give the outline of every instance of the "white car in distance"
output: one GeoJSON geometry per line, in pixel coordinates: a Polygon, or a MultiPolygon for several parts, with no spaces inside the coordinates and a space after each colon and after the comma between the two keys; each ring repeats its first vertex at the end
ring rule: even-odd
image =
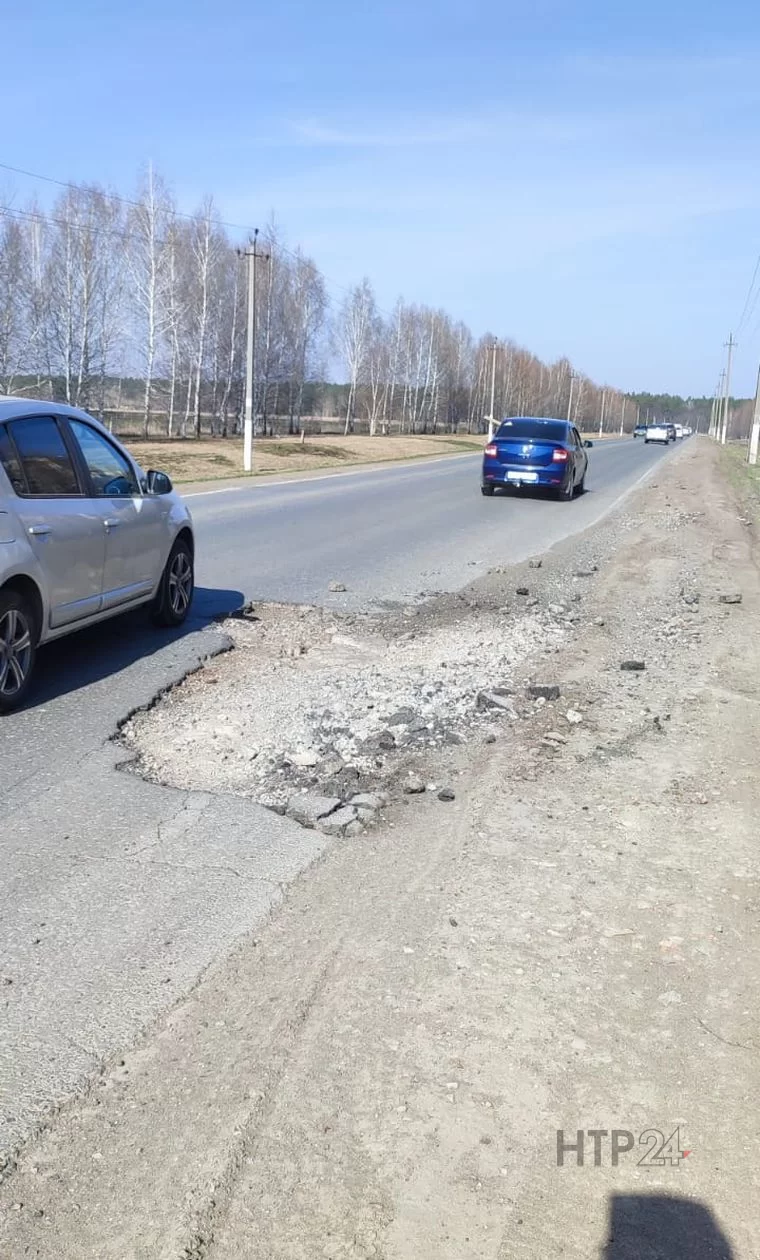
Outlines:
{"type": "Polygon", "coordinates": [[[670,434],[668,426],[664,423],[654,423],[647,426],[645,437],[645,444],[652,442],[668,445],[670,441],[670,434]]]}

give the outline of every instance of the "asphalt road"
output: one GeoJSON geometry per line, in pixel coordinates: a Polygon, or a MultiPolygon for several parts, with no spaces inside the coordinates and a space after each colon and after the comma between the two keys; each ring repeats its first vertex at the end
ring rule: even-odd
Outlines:
{"type": "Polygon", "coordinates": [[[458,589],[491,565],[519,561],[594,523],[667,454],[631,441],[598,444],[592,452],[587,494],[568,504],[526,494],[481,498],[477,455],[244,487],[206,489],[189,495],[197,530],[199,587],[192,620],[175,634],[158,633],[136,614],[53,645],[41,653],[39,685],[27,709],[0,722],[0,983],[0,1152],[26,1135],[52,1104],[77,1088],[96,1068],[190,989],[200,973],[281,896],[281,889],[319,850],[324,840],[245,801],[161,788],[115,770],[120,750],[109,740],[119,720],[225,643],[212,618],[250,599],[321,602],[348,609],[417,598],[425,592],[458,589]],[[346,594],[328,594],[331,579],[346,583],[346,594]]]}
{"type": "Polygon", "coordinates": [[[199,580],[208,588],[221,581],[226,587],[238,587],[262,599],[322,603],[355,609],[383,601],[407,600],[427,591],[458,589],[472,579],[479,566],[508,563],[545,550],[568,534],[590,526],[663,455],[664,449],[629,440],[599,442],[589,453],[591,460],[586,494],[568,505],[529,490],[486,498],[479,494],[479,455],[450,457],[431,462],[334,474],[283,483],[201,491],[188,497],[200,538],[199,580]],[[331,600],[327,588],[331,579],[343,581],[348,593],[331,600]]]}

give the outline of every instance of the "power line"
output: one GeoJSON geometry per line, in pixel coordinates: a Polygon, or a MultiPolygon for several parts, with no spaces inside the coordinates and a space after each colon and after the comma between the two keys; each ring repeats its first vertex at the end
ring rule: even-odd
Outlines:
{"type": "MultiPolygon", "coordinates": [[[[142,208],[142,202],[100,189],[98,185],[83,183],[79,184],[23,169],[0,161],[0,169],[24,177],[76,192],[101,192],[104,197],[111,201],[136,209],[142,208]]],[[[250,238],[260,230],[249,225],[234,223],[215,216],[212,222],[221,227],[247,233],[250,238]]],[[[353,289],[331,279],[320,270],[320,274],[326,283],[346,294],[351,294],[353,289]]],[[[197,222],[197,215],[172,208],[171,214],[175,217],[190,222],[197,222]]],[[[303,260],[303,255],[277,242],[277,251],[285,254],[298,261],[303,260]]],[[[380,313],[392,319],[392,313],[378,306],[380,313]]],[[[138,238],[124,236],[125,240],[138,238]]],[[[50,218],[51,223],[57,221],[50,218]]]]}
{"type": "Polygon", "coordinates": [[[760,290],[754,294],[754,301],[752,305],[752,311],[749,312],[750,303],[758,276],[760,272],[760,253],[757,258],[751,280],[737,327],[737,335],[742,329],[746,318],[750,318],[756,307],[760,296],[760,290]]]}
{"type": "MultiPolygon", "coordinates": [[[[143,239],[133,232],[100,226],[86,221],[78,222],[74,220],[61,218],[42,211],[21,210],[10,206],[0,204],[0,216],[6,215],[23,222],[37,223],[118,240],[123,243],[138,242],[143,239]]],[[[347,293],[352,291],[327,277],[315,263],[315,269],[326,285],[331,286],[347,293]]],[[[297,261],[312,261],[280,244],[276,244],[272,247],[278,252],[285,253],[297,261]]],[[[170,244],[169,238],[157,238],[154,243],[160,247],[170,244]]],[[[328,293],[325,293],[328,304],[335,305],[336,299],[328,293]]],[[[81,188],[80,191],[93,191],[93,189],[81,188]]],[[[381,312],[390,318],[390,313],[386,311],[381,312]]],[[[212,222],[221,224],[220,220],[212,220],[212,222]]],[[[190,221],[195,222],[194,218],[190,215],[190,221]]]]}
{"type": "MultiPolygon", "coordinates": [[[[85,192],[101,191],[96,184],[79,184],[72,182],[18,168],[6,163],[0,162],[0,169],[28,178],[43,182],[72,191],[85,192]]],[[[110,200],[138,209],[142,207],[141,202],[110,192],[103,191],[103,195],[110,200]]],[[[250,225],[238,224],[223,220],[217,217],[213,220],[220,225],[238,231],[242,231],[252,234],[257,230],[250,225]]],[[[197,216],[186,212],[173,210],[176,217],[194,222],[197,216]]]]}

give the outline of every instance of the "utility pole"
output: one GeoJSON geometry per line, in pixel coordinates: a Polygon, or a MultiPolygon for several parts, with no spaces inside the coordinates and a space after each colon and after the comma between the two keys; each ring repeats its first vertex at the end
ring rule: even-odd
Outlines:
{"type": "Polygon", "coordinates": [[[570,379],[570,384],[567,413],[567,419],[568,423],[571,422],[572,405],[573,397],[573,389],[576,378],[576,373],[571,370],[570,379]]]}
{"type": "Polygon", "coordinates": [[[723,394],[723,386],[725,378],[725,368],[720,371],[716,392],[712,403],[709,435],[717,441],[720,437],[720,422],[723,394]]]}
{"type": "Polygon", "coordinates": [[[602,436],[603,432],[605,413],[606,399],[606,390],[602,390],[599,429],[598,433],[600,438],[602,436]]]}
{"type": "Polygon", "coordinates": [[[752,425],[750,436],[748,452],[748,461],[750,465],[756,465],[758,462],[758,452],[760,445],[760,370],[759,368],[756,392],[752,425]]]}
{"type": "Polygon", "coordinates": [[[256,289],[256,263],[258,259],[269,260],[270,255],[257,252],[257,242],[259,231],[258,227],[254,232],[253,241],[242,251],[238,249],[238,255],[246,258],[248,270],[248,294],[247,319],[245,387],[244,436],[243,464],[245,473],[252,473],[255,372],[256,289]]]}
{"type": "Polygon", "coordinates": [[[626,404],[626,399],[624,395],[621,401],[621,410],[620,433],[620,437],[623,437],[624,433],[624,427],[626,404]]]}
{"type": "Polygon", "coordinates": [[[490,412],[488,419],[488,438],[489,443],[493,437],[495,426],[495,391],[496,369],[496,355],[498,344],[498,340],[494,337],[492,348],[491,381],[490,412]]]}
{"type": "Polygon", "coordinates": [[[729,340],[725,345],[727,352],[727,364],[725,382],[725,388],[723,412],[721,431],[721,444],[725,445],[727,441],[730,399],[730,390],[733,350],[737,347],[733,337],[730,333],[729,340]]]}

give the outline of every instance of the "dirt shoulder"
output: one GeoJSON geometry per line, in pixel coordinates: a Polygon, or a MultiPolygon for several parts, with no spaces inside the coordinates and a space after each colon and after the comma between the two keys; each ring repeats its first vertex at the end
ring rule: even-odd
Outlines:
{"type": "MultiPolygon", "coordinates": [[[[475,453],[482,449],[485,439],[479,436],[439,435],[368,436],[360,435],[337,436],[331,435],[308,436],[302,445],[300,437],[256,438],[254,445],[254,476],[272,476],[428,458],[440,455],[475,453]]],[[[160,468],[179,484],[242,478],[242,437],[154,441],[128,440],[127,445],[143,468],[160,468]]]]}
{"type": "Polygon", "coordinates": [[[322,715],[280,730],[256,713],[257,699],[274,701],[287,674],[290,710],[341,665],[336,634],[357,638],[367,657],[341,662],[347,688],[336,751],[349,767],[376,736],[372,714],[407,694],[426,721],[398,723],[393,745],[369,750],[359,784],[388,797],[359,835],[340,839],[289,889],[282,905],[201,981],[192,995],[21,1153],[0,1187],[0,1254],[73,1260],[150,1257],[220,1260],[303,1260],[326,1256],[396,1260],[692,1257],[749,1260],[760,1252],[756,1124],[751,1104],[758,1087],[758,784],[756,772],[760,655],[756,633],[760,594],[755,535],[714,446],[691,441],[608,520],[529,567],[496,573],[410,617],[337,626],[314,612],[260,610],[261,620],[238,623],[240,650],[212,664],[214,683],[191,680],[125,735],[158,778],[258,796],[262,785],[218,739],[193,744],[194,725],[225,713],[296,793],[322,787],[319,765],[296,765],[283,749],[311,748],[322,715]],[[585,1131],[585,1164],[572,1152],[557,1166],[557,1130],[569,1144],[585,1131]],[[437,789],[411,795],[404,790],[410,772],[437,789]],[[678,1138],[659,1156],[649,1129],[669,1136],[678,1138]],[[611,1166],[610,1138],[587,1131],[618,1132],[619,1162],[611,1166]],[[560,687],[555,701],[530,691],[540,686],[560,687]],[[486,691],[507,703],[478,700],[486,691]]]}

